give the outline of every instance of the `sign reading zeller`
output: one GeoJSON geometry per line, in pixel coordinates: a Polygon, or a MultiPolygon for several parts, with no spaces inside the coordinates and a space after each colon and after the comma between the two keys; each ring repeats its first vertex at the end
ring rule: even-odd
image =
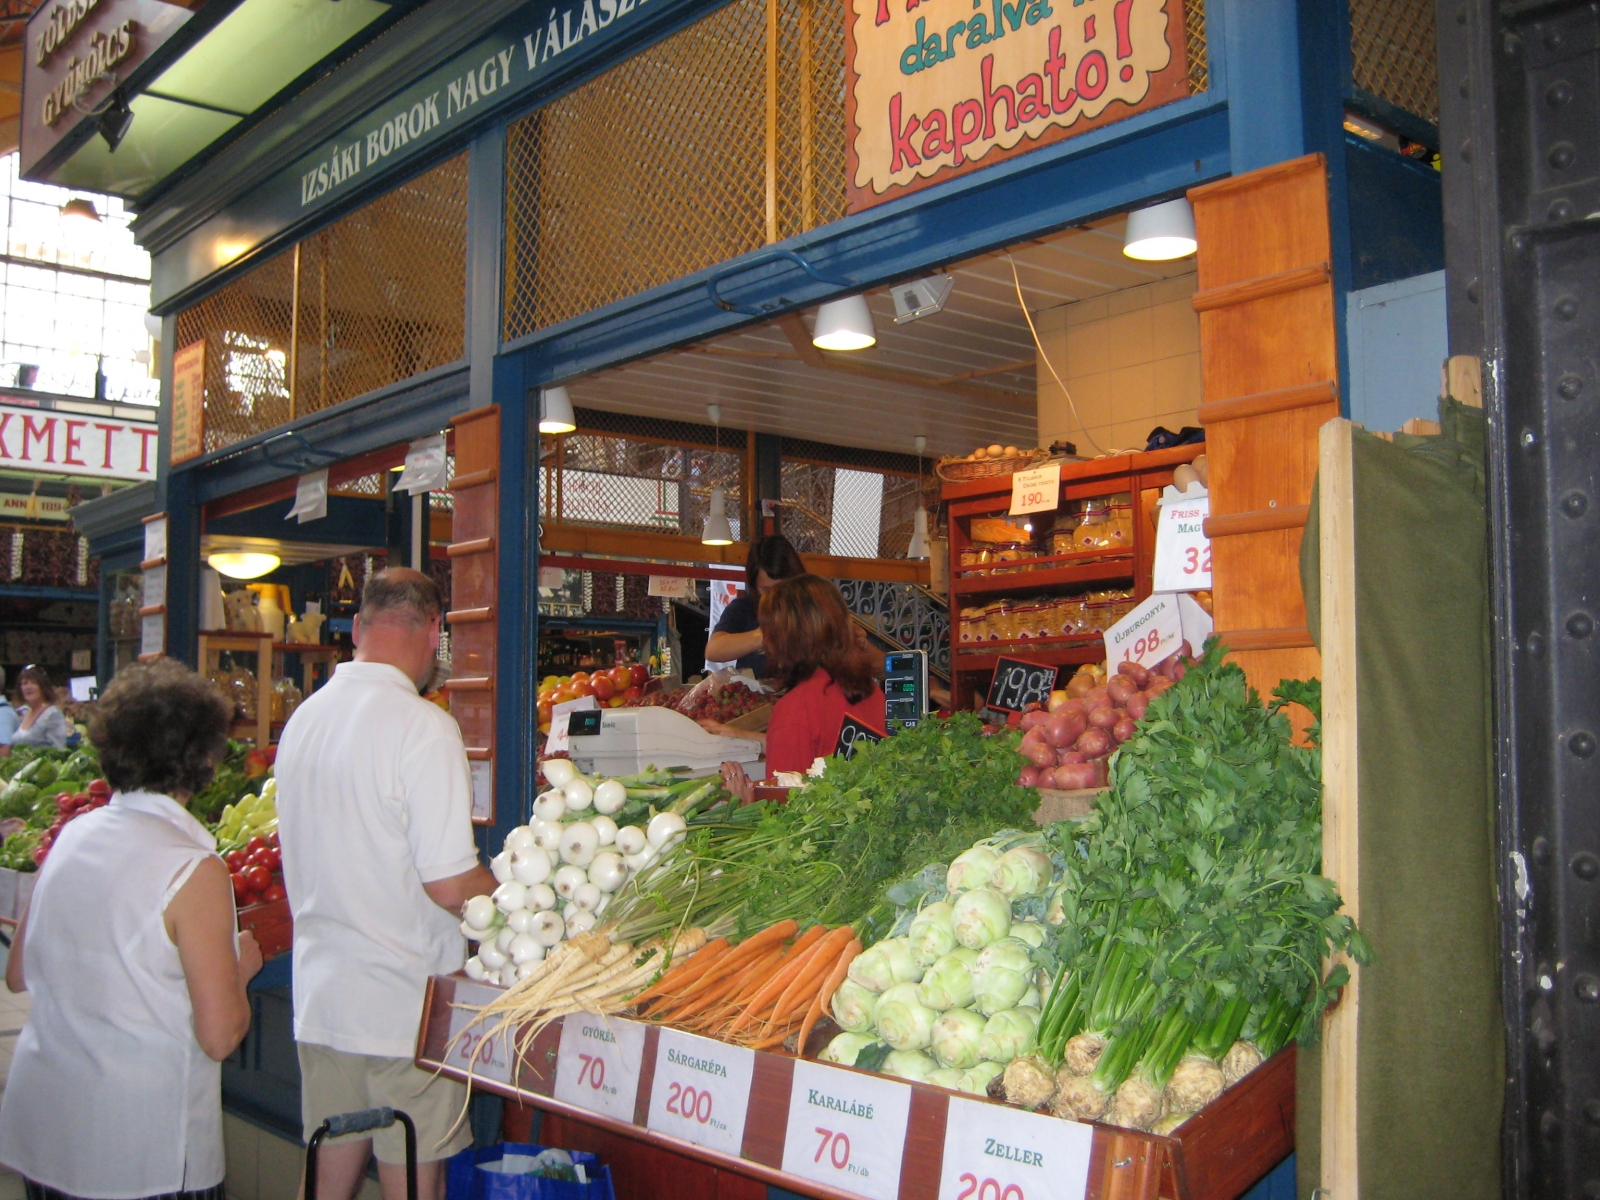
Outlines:
{"type": "Polygon", "coordinates": [[[846,19],[848,175],[849,207],[857,211],[973,168],[987,165],[1187,95],[1183,0],[887,0],[851,0],[846,19]]]}

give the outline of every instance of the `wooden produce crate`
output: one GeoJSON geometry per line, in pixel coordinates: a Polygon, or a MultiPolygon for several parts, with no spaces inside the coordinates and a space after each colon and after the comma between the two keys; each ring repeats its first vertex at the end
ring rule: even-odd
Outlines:
{"type": "Polygon", "coordinates": [[[293,927],[289,905],[286,898],[249,906],[238,911],[238,924],[241,931],[249,930],[253,933],[265,960],[289,951],[292,947],[293,927]]]}
{"type": "Polygon", "coordinates": [[[1292,1045],[1248,1076],[1170,1137],[1034,1114],[997,1102],[849,1068],[719,1043],[646,1022],[586,1016],[567,1017],[542,1029],[520,1059],[486,1027],[470,1028],[471,1012],[454,1004],[481,1005],[499,990],[458,975],[430,979],[418,1038],[416,1065],[560,1116],[563,1124],[611,1134],[609,1158],[622,1148],[644,1161],[626,1163],[625,1173],[647,1178],[685,1156],[717,1169],[824,1200],[936,1200],[950,1180],[971,1179],[972,1194],[1065,1196],[1080,1178],[1084,1200],[1235,1200],[1294,1149],[1294,1049],[1292,1045]]]}

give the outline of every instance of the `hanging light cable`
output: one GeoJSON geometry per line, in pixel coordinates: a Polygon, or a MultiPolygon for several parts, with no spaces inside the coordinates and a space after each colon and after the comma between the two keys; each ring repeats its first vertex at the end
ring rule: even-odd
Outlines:
{"type": "MultiPolygon", "coordinates": [[[[712,488],[702,534],[702,544],[719,546],[733,544],[730,524],[726,515],[726,500],[724,490],[720,484],[715,484],[712,488]]],[[[713,460],[713,468],[720,453],[720,405],[708,405],[707,411],[712,420],[715,431],[714,438],[715,452],[713,460]]]]}
{"type": "Polygon", "coordinates": [[[914,513],[913,529],[907,554],[908,559],[927,559],[930,555],[928,528],[928,514],[924,503],[923,482],[923,457],[926,447],[926,437],[918,434],[914,440],[918,461],[918,506],[914,513]]]}

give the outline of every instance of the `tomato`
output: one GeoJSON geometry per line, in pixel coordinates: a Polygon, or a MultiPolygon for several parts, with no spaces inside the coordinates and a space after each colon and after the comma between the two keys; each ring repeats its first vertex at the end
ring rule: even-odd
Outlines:
{"type": "Polygon", "coordinates": [[[541,697],[537,704],[537,724],[542,725],[546,725],[551,721],[553,704],[548,700],[541,697]]]}
{"type": "Polygon", "coordinates": [[[88,784],[87,791],[91,797],[109,799],[112,793],[112,789],[107,780],[101,779],[95,779],[88,784]]]}
{"type": "Polygon", "coordinates": [[[615,685],[609,674],[597,674],[590,682],[591,692],[595,699],[602,702],[608,702],[616,693],[615,685]]]}
{"type": "Polygon", "coordinates": [[[563,703],[578,698],[578,693],[566,685],[559,687],[550,695],[549,700],[552,705],[563,703]]]}
{"type": "Polygon", "coordinates": [[[643,664],[631,664],[629,668],[631,679],[634,686],[643,687],[650,677],[648,667],[643,664]]]}
{"type": "Polygon", "coordinates": [[[624,694],[625,702],[631,705],[636,704],[644,697],[643,689],[637,685],[629,687],[624,694]]]}
{"type": "Polygon", "coordinates": [[[236,902],[242,905],[250,890],[246,877],[242,872],[234,871],[230,876],[236,902]]]}
{"type": "Polygon", "coordinates": [[[253,836],[246,844],[244,848],[247,855],[253,855],[258,851],[266,848],[267,844],[265,840],[258,836],[253,836]]]}
{"type": "Polygon", "coordinates": [[[622,707],[627,704],[627,699],[625,694],[619,694],[614,696],[606,702],[609,707],[614,708],[622,707]]]}
{"type": "Polygon", "coordinates": [[[251,890],[259,892],[272,885],[272,876],[271,871],[261,865],[257,864],[248,866],[242,873],[245,881],[251,890]]]}
{"type": "Polygon", "coordinates": [[[261,896],[262,902],[267,903],[286,899],[286,892],[283,886],[279,884],[274,884],[265,889],[261,896]]]}
{"type": "Polygon", "coordinates": [[[573,684],[569,685],[574,693],[574,698],[594,695],[594,687],[588,679],[581,680],[574,680],[573,684]]]}
{"type": "Polygon", "coordinates": [[[230,872],[239,872],[248,864],[246,852],[236,849],[223,856],[230,872]]]}
{"type": "Polygon", "coordinates": [[[582,671],[578,671],[571,676],[569,682],[574,683],[590,680],[589,673],[582,671]]]}
{"type": "Polygon", "coordinates": [[[276,871],[280,869],[282,864],[281,852],[276,848],[270,846],[261,852],[260,863],[271,871],[276,871]]]}

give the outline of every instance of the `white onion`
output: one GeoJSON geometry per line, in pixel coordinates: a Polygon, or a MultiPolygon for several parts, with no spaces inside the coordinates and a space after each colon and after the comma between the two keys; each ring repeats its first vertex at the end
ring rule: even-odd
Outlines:
{"type": "Polygon", "coordinates": [[[496,986],[503,986],[500,972],[493,970],[486,970],[485,975],[484,982],[496,986]]]}
{"type": "Polygon", "coordinates": [[[577,768],[569,759],[557,758],[552,758],[544,761],[540,766],[547,781],[555,788],[560,788],[578,776],[577,768]]]}
{"type": "Polygon", "coordinates": [[[564,862],[581,867],[587,867],[594,857],[599,844],[598,833],[588,821],[576,821],[564,827],[560,845],[560,857],[564,862]]]}
{"type": "Polygon", "coordinates": [[[616,780],[605,780],[594,789],[592,800],[595,810],[602,814],[612,814],[621,810],[625,805],[627,800],[626,787],[616,780]]]}
{"type": "Polygon", "coordinates": [[[527,908],[535,913],[553,909],[557,902],[557,897],[553,888],[548,884],[541,883],[529,888],[527,892],[526,902],[527,908]]]}
{"type": "Polygon", "coordinates": [[[621,856],[612,851],[605,851],[596,855],[587,870],[590,882],[595,885],[600,892],[611,893],[620,888],[627,878],[627,870],[621,856]]]}
{"type": "Polygon", "coordinates": [[[509,946],[516,937],[522,936],[508,925],[502,927],[493,942],[500,950],[509,954],[509,946]]]}
{"type": "Polygon", "coordinates": [[[601,846],[609,846],[614,843],[618,830],[616,823],[609,816],[597,815],[588,821],[596,831],[601,846]]]}
{"type": "Polygon", "coordinates": [[[515,935],[510,944],[506,949],[513,963],[519,966],[529,962],[537,961],[544,957],[544,949],[541,943],[528,933],[520,933],[515,935]]]}
{"type": "Polygon", "coordinates": [[[527,849],[518,851],[512,858],[511,869],[513,878],[516,883],[529,887],[545,882],[551,873],[551,866],[548,853],[536,845],[530,845],[527,849]]]}
{"type": "Polygon", "coordinates": [[[565,935],[565,923],[559,915],[550,911],[536,913],[534,923],[529,932],[529,936],[547,948],[557,945],[565,935]]]}
{"type": "Polygon", "coordinates": [[[509,961],[508,956],[497,946],[491,942],[487,942],[481,945],[477,956],[487,971],[497,971],[509,961]]]}
{"type": "Polygon", "coordinates": [[[464,938],[470,941],[478,941],[481,937],[483,932],[475,929],[464,920],[459,925],[459,929],[464,938]]]}
{"type": "Polygon", "coordinates": [[[558,790],[551,790],[542,794],[535,800],[533,808],[535,819],[552,823],[559,822],[565,815],[568,807],[562,791],[558,790]]]}
{"type": "Polygon", "coordinates": [[[566,807],[570,811],[581,811],[589,808],[593,799],[593,790],[588,782],[580,778],[575,778],[562,787],[562,794],[564,798],[566,807]]]}
{"type": "MultiPolygon", "coordinates": [[[[525,933],[532,921],[534,914],[530,903],[528,907],[521,908],[508,915],[506,925],[517,933],[525,933]]],[[[531,896],[526,899],[531,902],[531,896]]]]}
{"type": "Polygon", "coordinates": [[[539,949],[539,958],[528,960],[516,967],[516,977],[519,982],[532,976],[541,970],[541,961],[544,953],[542,945],[539,949]]]}
{"type": "Polygon", "coordinates": [[[631,873],[638,873],[656,862],[657,854],[654,848],[647,846],[644,850],[637,853],[624,856],[624,864],[631,873]]]}
{"type": "Polygon", "coordinates": [[[503,913],[508,914],[525,906],[526,887],[521,884],[514,881],[501,884],[490,897],[495,907],[503,913]]]}
{"type": "Polygon", "coordinates": [[[556,850],[559,845],[563,826],[557,822],[550,822],[542,820],[535,820],[533,827],[537,846],[548,851],[556,850]]]}
{"type": "Polygon", "coordinates": [[[503,850],[513,855],[518,852],[535,844],[532,829],[527,825],[519,825],[508,833],[503,844],[503,850]]]}
{"type": "Polygon", "coordinates": [[[498,883],[505,883],[512,879],[510,859],[511,855],[508,849],[491,858],[489,865],[492,873],[498,883]]]}
{"type": "Polygon", "coordinates": [[[495,919],[496,903],[488,896],[475,896],[466,902],[463,913],[465,924],[475,931],[484,931],[490,928],[495,919]]]}
{"type": "Polygon", "coordinates": [[[573,904],[581,909],[592,913],[599,904],[602,894],[599,888],[592,882],[586,882],[574,890],[573,899],[573,904]]]}
{"type": "Polygon", "coordinates": [[[686,822],[681,815],[669,811],[656,814],[649,822],[646,831],[647,839],[652,847],[658,850],[666,845],[679,835],[686,832],[686,822]]]}
{"type": "Polygon", "coordinates": [[[597,923],[597,919],[594,913],[580,908],[575,908],[567,916],[565,926],[567,936],[572,937],[593,929],[597,923]]]}
{"type": "Polygon", "coordinates": [[[468,957],[464,965],[464,971],[469,978],[478,981],[484,980],[486,973],[486,969],[477,955],[468,957]]]}
{"type": "Polygon", "coordinates": [[[615,893],[606,893],[601,896],[600,902],[593,911],[597,917],[604,913],[615,895],[615,893]]]}
{"type": "Polygon", "coordinates": [[[557,870],[554,876],[553,885],[556,893],[564,899],[570,900],[577,888],[587,881],[587,876],[583,868],[573,865],[566,865],[557,870]]]}
{"type": "Polygon", "coordinates": [[[618,829],[615,839],[615,845],[619,853],[626,855],[633,855],[642,852],[649,843],[644,830],[637,826],[626,826],[618,829]]]}

